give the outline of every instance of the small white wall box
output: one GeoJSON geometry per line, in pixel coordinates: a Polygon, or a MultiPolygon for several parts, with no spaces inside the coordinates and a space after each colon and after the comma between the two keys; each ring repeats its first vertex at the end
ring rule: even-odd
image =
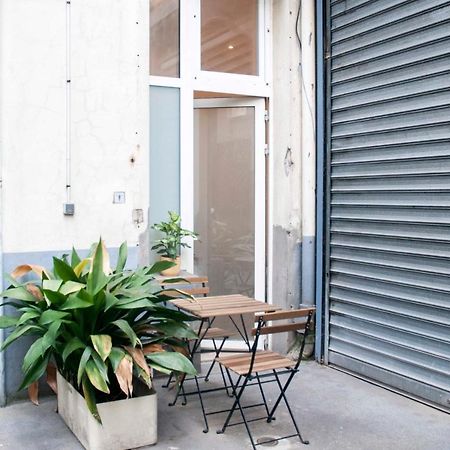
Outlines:
{"type": "Polygon", "coordinates": [[[125,203],[125,192],[121,191],[117,191],[119,192],[114,192],[113,199],[113,203],[116,204],[121,204],[125,203]]]}
{"type": "Polygon", "coordinates": [[[64,203],[63,206],[63,213],[64,215],[73,216],[75,212],[75,207],[74,203],[64,203]]]}

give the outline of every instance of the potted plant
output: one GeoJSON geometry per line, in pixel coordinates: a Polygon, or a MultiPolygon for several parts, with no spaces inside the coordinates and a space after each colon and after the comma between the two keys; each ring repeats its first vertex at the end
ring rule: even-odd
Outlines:
{"type": "Polygon", "coordinates": [[[191,248],[189,244],[183,241],[184,238],[189,237],[197,239],[198,235],[194,232],[181,228],[181,218],[179,214],[175,212],[169,211],[169,222],[162,222],[153,225],[152,228],[164,234],[164,237],[155,241],[152,250],[156,250],[162,261],[170,261],[174,262],[174,266],[161,271],[161,274],[167,276],[177,276],[180,272],[181,261],[180,260],[180,253],[181,247],[191,248]]]}
{"type": "Polygon", "coordinates": [[[2,295],[8,299],[4,302],[20,312],[18,316],[0,316],[0,327],[13,329],[2,345],[2,350],[26,334],[38,337],[23,358],[24,378],[20,388],[28,387],[42,376],[50,362],[56,365],[58,372],[58,411],[67,424],[85,447],[91,449],[126,449],[156,443],[156,395],[152,386],[152,368],[164,372],[197,373],[185,354],[184,339],[196,336],[185,322],[190,317],[162,305],[166,298],[154,280],[154,274],[172,265],[169,261],[131,271],[125,270],[127,247],[125,243],[120,247],[117,265],[113,271],[110,267],[108,253],[101,239],[93,249],[92,256],[82,260],[74,249],[69,262],[67,256],[54,259],[53,273],[40,266],[24,265],[17,267],[10,278],[11,285],[2,295]],[[38,274],[39,280],[21,282],[17,280],[30,272],[38,274]]]}

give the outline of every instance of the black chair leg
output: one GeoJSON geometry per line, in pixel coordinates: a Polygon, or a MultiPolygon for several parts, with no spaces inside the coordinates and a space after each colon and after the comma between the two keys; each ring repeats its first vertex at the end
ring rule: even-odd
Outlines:
{"type": "Polygon", "coordinates": [[[226,371],[233,391],[233,395],[235,399],[232,408],[231,408],[222,428],[223,429],[217,430],[217,434],[223,434],[228,426],[234,411],[238,408],[241,414],[243,421],[245,427],[250,439],[253,450],[257,450],[255,444],[249,425],[245,416],[243,407],[241,405],[240,400],[247,384],[249,380],[248,376],[245,378],[243,383],[239,390],[238,394],[237,392],[238,384],[241,377],[239,379],[236,385],[234,385],[230,372],[227,368],[226,371]]]}
{"type": "MultiPolygon", "coordinates": [[[[270,414],[266,399],[263,388],[261,383],[260,378],[258,373],[256,373],[257,383],[258,381],[259,388],[264,404],[266,411],[268,419],[270,414]]],[[[272,416],[271,420],[275,420],[274,416],[273,418],[272,416]]]]}
{"type": "Polygon", "coordinates": [[[310,441],[303,439],[300,431],[293,414],[285,393],[289,384],[291,378],[287,380],[284,386],[281,383],[278,375],[276,371],[277,370],[273,370],[275,378],[280,390],[280,394],[275,404],[270,413],[267,421],[270,422],[282,398],[284,401],[286,406],[294,426],[298,437],[303,444],[308,445],[310,441]]]}
{"type": "Polygon", "coordinates": [[[194,376],[195,381],[197,390],[199,397],[203,417],[205,425],[205,428],[203,429],[203,433],[208,433],[209,429],[208,420],[207,422],[206,412],[204,406],[203,400],[201,392],[199,385],[197,376],[194,376]]]}

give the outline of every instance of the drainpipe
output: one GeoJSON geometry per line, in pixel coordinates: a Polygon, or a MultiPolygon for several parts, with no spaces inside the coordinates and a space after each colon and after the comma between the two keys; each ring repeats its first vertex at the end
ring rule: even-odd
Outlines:
{"type": "Polygon", "coordinates": [[[301,42],[301,54],[300,73],[302,90],[301,101],[301,132],[302,176],[301,192],[302,208],[302,262],[301,285],[301,300],[303,304],[313,305],[315,301],[315,228],[316,224],[315,217],[316,170],[315,121],[315,0],[301,0],[300,38],[301,42]]]}
{"type": "MultiPolygon", "coordinates": [[[[2,184],[3,180],[2,175],[2,170],[3,166],[2,164],[3,142],[2,128],[3,122],[3,112],[0,103],[0,288],[3,292],[3,231],[2,227],[3,211],[3,198],[2,191],[3,193],[2,184]]],[[[5,357],[5,353],[0,351],[0,407],[6,405],[6,380],[5,357]]],[[[0,328],[0,346],[4,340],[4,330],[0,328]]],[[[4,306],[0,306],[0,316],[4,314],[4,306]]],[[[1,14],[2,4],[0,1],[0,19],[5,15],[1,14]]],[[[0,66],[1,68],[2,56],[0,52],[0,66]]],[[[1,85],[0,90],[1,92],[2,86],[1,85]]]]}
{"type": "Polygon", "coordinates": [[[324,288],[324,272],[323,268],[324,250],[324,203],[325,177],[324,173],[325,163],[325,91],[324,38],[325,34],[324,25],[324,1],[317,1],[316,4],[316,72],[316,106],[317,110],[316,115],[316,143],[317,155],[316,174],[317,180],[316,184],[317,188],[316,197],[316,222],[317,226],[316,243],[316,309],[315,352],[315,358],[318,362],[323,360],[323,338],[324,302],[323,298],[324,288]]]}

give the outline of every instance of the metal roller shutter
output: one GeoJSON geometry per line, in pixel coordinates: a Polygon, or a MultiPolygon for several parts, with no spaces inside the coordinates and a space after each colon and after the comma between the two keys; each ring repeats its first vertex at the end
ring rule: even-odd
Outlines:
{"type": "Polygon", "coordinates": [[[328,283],[327,296],[329,316],[328,331],[328,362],[334,364],[424,399],[446,409],[450,408],[450,1],[434,0],[336,0],[329,4],[330,49],[329,98],[329,157],[330,171],[329,184],[328,283]]]}

